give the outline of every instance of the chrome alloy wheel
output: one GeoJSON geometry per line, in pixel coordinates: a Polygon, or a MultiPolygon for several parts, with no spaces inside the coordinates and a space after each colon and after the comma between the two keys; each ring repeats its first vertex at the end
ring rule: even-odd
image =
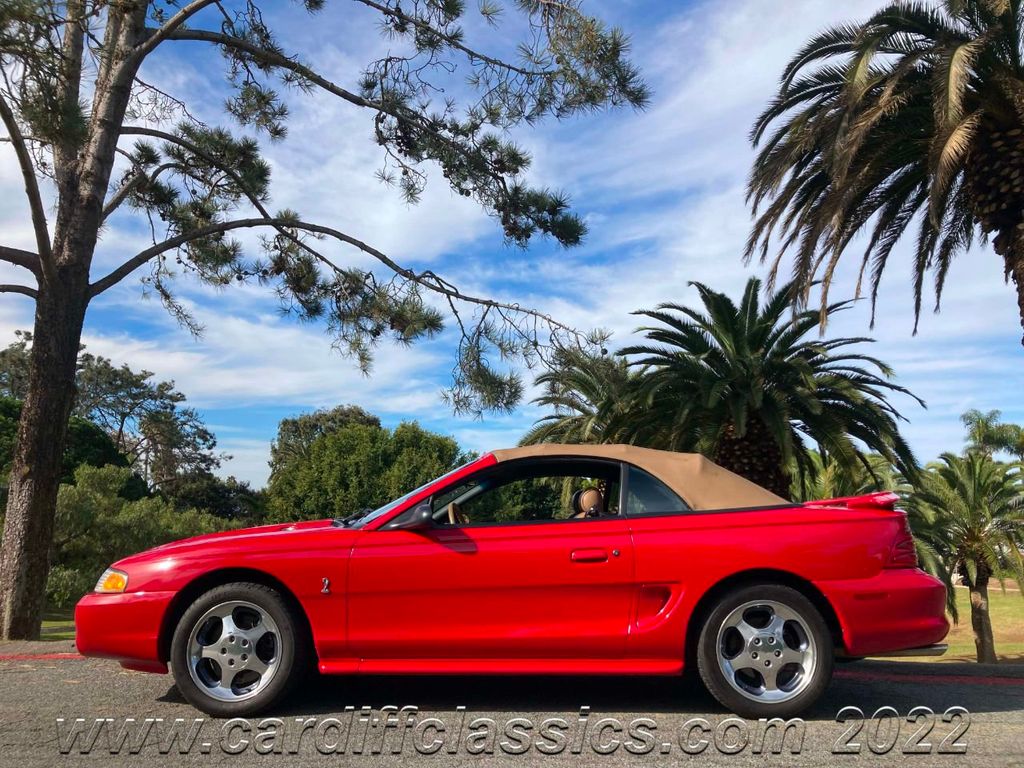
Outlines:
{"type": "Polygon", "coordinates": [[[191,630],[188,643],[188,669],[191,677],[201,691],[220,701],[235,702],[253,697],[270,683],[277,672],[281,655],[281,633],[273,618],[261,607],[249,601],[229,601],[214,606],[202,615],[191,630]]]}
{"type": "Polygon", "coordinates": [[[766,600],[743,603],[728,614],[718,631],[716,648],[719,666],[728,683],[743,696],[754,701],[769,703],[785,702],[795,697],[809,685],[814,675],[818,658],[816,645],[807,620],[796,611],[777,601],[766,600]]]}

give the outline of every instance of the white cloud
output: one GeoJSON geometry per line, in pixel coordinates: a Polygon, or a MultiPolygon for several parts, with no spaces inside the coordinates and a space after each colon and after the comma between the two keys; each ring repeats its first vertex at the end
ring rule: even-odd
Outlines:
{"type": "Polygon", "coordinates": [[[269,449],[269,441],[265,439],[247,439],[230,436],[219,438],[217,449],[231,456],[228,461],[224,462],[219,473],[223,476],[233,476],[238,479],[248,481],[258,488],[264,484],[268,473],[269,449]]]}
{"type": "Polygon", "coordinates": [[[128,332],[87,332],[82,340],[92,352],[154,372],[159,379],[172,380],[199,408],[234,407],[272,403],[308,403],[312,408],[355,399],[371,408],[392,410],[391,402],[400,402],[408,409],[423,403],[421,392],[439,359],[436,353],[422,346],[396,353],[384,345],[371,379],[360,373],[352,360],[330,349],[329,340],[317,326],[298,324],[287,318],[265,314],[244,317],[223,313],[220,307],[192,306],[196,318],[209,329],[198,341],[185,337],[163,318],[160,306],[152,305],[147,312],[152,322],[164,322],[166,333],[151,339],[137,338],[128,332]],[[379,377],[391,385],[382,388],[379,377]]]}

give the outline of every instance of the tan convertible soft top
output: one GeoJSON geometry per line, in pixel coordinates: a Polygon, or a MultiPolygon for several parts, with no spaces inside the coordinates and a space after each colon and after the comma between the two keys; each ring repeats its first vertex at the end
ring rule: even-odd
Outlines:
{"type": "Polygon", "coordinates": [[[497,450],[492,452],[498,462],[537,457],[574,457],[603,458],[632,464],[652,474],[674,490],[693,510],[707,510],[784,505],[787,501],[744,478],[721,467],[699,454],[669,452],[619,444],[595,445],[540,444],[509,449],[497,450]]]}

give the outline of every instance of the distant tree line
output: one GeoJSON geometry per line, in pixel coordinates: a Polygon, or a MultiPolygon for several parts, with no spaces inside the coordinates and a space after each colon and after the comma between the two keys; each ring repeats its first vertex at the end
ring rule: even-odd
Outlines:
{"type": "MultiPolygon", "coordinates": [[[[217,452],[215,437],[173,382],[155,380],[152,373],[114,364],[81,349],[76,376],[77,394],[64,453],[47,587],[47,605],[67,608],[92,587],[101,571],[116,559],[169,541],[245,525],[337,516],[379,506],[468,460],[454,439],[430,432],[413,423],[402,423],[392,430],[382,426],[379,418],[356,406],[345,405],[283,419],[271,448],[270,479],[267,490],[255,490],[246,482],[215,474],[227,456],[217,452]]],[[[4,508],[32,336],[18,331],[14,342],[0,351],[0,516],[4,508]]]]}
{"type": "MultiPolygon", "coordinates": [[[[90,422],[104,431],[131,468],[153,488],[165,488],[193,475],[210,473],[219,467],[224,456],[215,452],[216,440],[195,409],[185,405],[185,395],[175,389],[173,382],[154,381],[150,371],[133,371],[126,364],[116,368],[108,359],[90,354],[82,347],[79,354],[75,380],[76,390],[72,411],[73,417],[90,422]]],[[[16,331],[16,341],[0,352],[0,395],[20,402],[26,397],[33,337],[29,331],[16,331]]]]}
{"type": "MultiPolygon", "coordinates": [[[[79,355],[76,376],[76,396],[63,458],[47,587],[47,604],[58,608],[72,604],[93,585],[100,572],[114,560],[137,551],[180,538],[262,520],[265,513],[264,494],[231,477],[223,479],[214,474],[226,457],[216,451],[216,438],[172,382],[155,381],[152,373],[114,366],[110,361],[82,350],[79,355]]],[[[15,341],[0,351],[0,513],[5,512],[7,491],[33,338],[28,332],[17,332],[15,341]]]]}
{"type": "Polygon", "coordinates": [[[348,515],[365,509],[373,509],[464,463],[469,457],[452,438],[427,431],[414,422],[403,423],[392,429],[384,428],[377,417],[355,406],[341,406],[283,420],[271,451],[271,472],[267,492],[268,515],[275,520],[313,519],[348,515]]]}

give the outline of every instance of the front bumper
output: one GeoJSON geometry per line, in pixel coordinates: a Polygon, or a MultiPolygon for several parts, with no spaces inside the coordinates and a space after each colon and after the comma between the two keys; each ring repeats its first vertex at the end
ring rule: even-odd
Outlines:
{"type": "Polygon", "coordinates": [[[75,608],[76,648],[85,656],[116,659],[126,668],[144,671],[167,673],[167,666],[160,653],[159,643],[162,621],[175,592],[128,592],[115,594],[89,593],[81,599],[75,608]]]}
{"type": "Polygon", "coordinates": [[[945,613],[946,591],[941,582],[917,568],[885,569],[876,576],[866,579],[819,582],[815,583],[835,609],[842,631],[846,654],[857,657],[883,654],[935,645],[944,639],[950,628],[945,613]]]}

